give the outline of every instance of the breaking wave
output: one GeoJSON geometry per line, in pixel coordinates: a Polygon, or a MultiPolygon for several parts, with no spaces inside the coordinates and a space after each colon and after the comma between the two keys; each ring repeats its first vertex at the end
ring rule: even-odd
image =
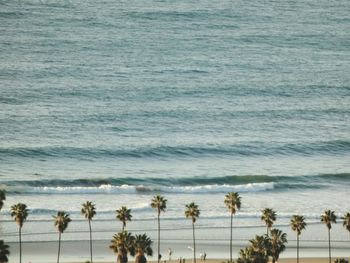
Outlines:
{"type": "Polygon", "coordinates": [[[168,193],[191,194],[224,193],[229,191],[244,192],[251,192],[305,188],[318,189],[326,186],[331,182],[337,182],[350,183],[350,173],[343,173],[341,174],[326,174],[311,176],[298,176],[294,177],[284,176],[249,175],[245,176],[200,177],[168,178],[116,178],[94,179],[74,179],[70,180],[60,179],[50,179],[21,181],[6,181],[2,183],[7,191],[19,194],[23,193],[30,194],[97,194],[101,193],[120,194],[143,194],[159,192],[168,193]]]}

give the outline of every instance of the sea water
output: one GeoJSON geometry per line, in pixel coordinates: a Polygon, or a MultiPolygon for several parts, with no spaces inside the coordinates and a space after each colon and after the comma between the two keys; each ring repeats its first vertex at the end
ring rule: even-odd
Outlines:
{"type": "MultiPolygon", "coordinates": [[[[156,239],[156,213],[149,205],[153,195],[160,194],[168,199],[167,210],[162,216],[163,240],[191,244],[191,221],[184,218],[184,206],[193,201],[199,205],[201,213],[196,225],[199,239],[228,243],[229,214],[223,202],[226,192],[236,191],[242,196],[242,207],[234,219],[235,242],[245,243],[256,234],[263,234],[266,230],[260,219],[261,210],[266,207],[274,208],[279,216],[275,225],[287,232],[292,241],[296,236],[287,227],[292,214],[303,214],[310,225],[304,234],[304,239],[326,245],[327,233],[319,218],[325,209],[333,209],[339,217],[350,210],[350,34],[350,1],[287,1],[165,0],[161,1],[19,0],[0,0],[0,184],[7,192],[7,200],[1,213],[0,235],[8,242],[17,240],[17,227],[10,217],[10,206],[18,202],[25,202],[31,211],[23,229],[23,241],[52,241],[57,239],[52,219],[57,210],[67,211],[73,220],[64,236],[64,240],[89,240],[87,224],[80,212],[82,202],[89,200],[96,202],[97,212],[93,225],[95,240],[109,240],[122,226],[115,218],[115,210],[124,205],[132,209],[132,221],[126,228],[137,233],[145,232],[156,239]]],[[[348,234],[339,224],[333,231],[340,247],[347,243],[348,234]]]]}

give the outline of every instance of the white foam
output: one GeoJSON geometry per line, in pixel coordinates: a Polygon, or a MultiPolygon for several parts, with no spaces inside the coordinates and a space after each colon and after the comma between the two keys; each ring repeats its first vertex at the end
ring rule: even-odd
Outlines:
{"type": "Polygon", "coordinates": [[[225,193],[229,191],[246,192],[253,192],[271,190],[275,187],[273,183],[248,183],[250,184],[238,185],[230,185],[226,184],[220,185],[216,184],[214,185],[192,186],[187,186],[167,187],[164,192],[181,193],[225,193]]]}
{"type": "Polygon", "coordinates": [[[225,184],[221,185],[217,184],[211,185],[187,186],[172,186],[154,187],[150,187],[142,185],[132,186],[134,185],[125,185],[115,186],[108,184],[104,184],[97,187],[82,187],[78,186],[74,187],[38,187],[31,190],[29,192],[42,193],[50,193],[57,194],[61,193],[68,194],[94,194],[103,193],[126,194],[133,194],[145,192],[158,192],[186,194],[217,193],[225,193],[229,191],[244,192],[254,192],[265,191],[274,189],[274,183],[270,182],[271,183],[253,183],[238,185],[231,185],[225,184]]]}
{"type": "Polygon", "coordinates": [[[113,186],[109,184],[104,184],[97,187],[83,187],[79,186],[73,187],[40,187],[34,188],[33,192],[46,193],[57,193],[74,194],[78,194],[109,193],[107,192],[116,193],[128,193],[132,194],[137,192],[137,188],[134,186],[129,185],[113,186]]]}

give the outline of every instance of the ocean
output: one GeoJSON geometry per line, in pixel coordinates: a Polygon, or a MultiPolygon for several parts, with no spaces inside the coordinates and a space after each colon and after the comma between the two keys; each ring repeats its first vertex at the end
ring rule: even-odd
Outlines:
{"type": "MultiPolygon", "coordinates": [[[[288,233],[290,240],[296,239],[288,224],[293,213],[305,215],[310,225],[303,235],[305,240],[327,246],[327,230],[318,220],[325,209],[333,209],[339,217],[350,210],[349,194],[350,183],[350,2],[346,0],[335,1],[315,0],[304,1],[158,0],[102,1],[80,0],[0,0],[0,187],[7,190],[7,199],[0,216],[0,235],[8,242],[17,242],[17,227],[9,215],[10,206],[18,202],[25,202],[31,211],[23,229],[23,241],[55,241],[57,237],[52,218],[58,209],[69,212],[73,220],[63,238],[67,240],[89,240],[87,224],[80,213],[82,203],[90,199],[96,203],[97,213],[93,223],[95,240],[108,241],[122,226],[115,218],[115,210],[125,205],[132,209],[133,220],[126,229],[156,237],[156,213],[149,205],[153,195],[160,194],[168,199],[168,209],[162,216],[165,242],[191,243],[191,222],[184,217],[184,205],[194,200],[202,211],[197,222],[199,241],[212,240],[226,244],[228,239],[229,214],[223,203],[225,193],[236,190],[242,196],[242,208],[235,217],[235,241],[238,245],[266,230],[260,219],[261,210],[266,207],[276,209],[278,216],[276,225],[288,233]]],[[[346,246],[349,234],[337,223],[334,238],[342,246],[346,246]]]]}

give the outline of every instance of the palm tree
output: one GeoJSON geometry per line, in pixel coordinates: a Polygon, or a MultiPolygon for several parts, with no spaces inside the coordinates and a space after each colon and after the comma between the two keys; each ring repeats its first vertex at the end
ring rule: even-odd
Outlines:
{"type": "Polygon", "coordinates": [[[146,263],[147,261],[145,254],[148,256],[152,256],[153,255],[152,244],[153,243],[149,237],[145,234],[141,235],[136,235],[135,237],[135,241],[134,245],[135,245],[136,254],[135,263],[146,263]]]}
{"type": "Polygon", "coordinates": [[[127,255],[128,253],[132,256],[136,255],[135,254],[135,245],[134,247],[135,241],[135,237],[131,235],[132,234],[126,231],[122,231],[114,235],[112,241],[111,239],[111,244],[109,247],[113,252],[117,254],[117,262],[122,263],[127,263],[128,259],[127,255]]]}
{"type": "Polygon", "coordinates": [[[267,235],[269,235],[269,231],[273,225],[274,221],[276,221],[276,213],[273,209],[267,208],[265,208],[262,212],[261,220],[264,221],[267,227],[267,235]]]}
{"type": "Polygon", "coordinates": [[[157,210],[158,228],[158,263],[160,262],[160,224],[160,214],[161,212],[165,212],[167,200],[163,197],[159,195],[155,196],[154,196],[151,202],[151,207],[157,210]]]}
{"type": "Polygon", "coordinates": [[[349,261],[343,258],[337,258],[339,259],[335,259],[334,263],[349,263],[349,261]]]}
{"type": "Polygon", "coordinates": [[[270,240],[267,235],[261,236],[257,235],[254,239],[250,240],[249,239],[250,245],[244,249],[241,249],[239,254],[239,258],[237,259],[237,263],[267,263],[268,261],[268,256],[270,249],[270,240]]]}
{"type": "Polygon", "coordinates": [[[243,249],[240,249],[239,254],[239,256],[237,260],[237,263],[242,263],[251,262],[253,257],[253,251],[251,247],[247,247],[243,249]]]}
{"type": "Polygon", "coordinates": [[[307,224],[306,225],[305,219],[303,216],[297,215],[293,215],[292,219],[291,220],[291,226],[292,230],[297,232],[297,263],[299,263],[299,237],[301,234],[302,230],[304,230],[307,224]]]}
{"type": "Polygon", "coordinates": [[[240,210],[241,204],[241,198],[238,193],[234,192],[229,192],[225,197],[225,198],[224,202],[227,207],[229,210],[231,215],[230,234],[230,262],[234,262],[232,260],[232,229],[233,215],[238,211],[236,210],[240,210]]]}
{"type": "Polygon", "coordinates": [[[10,255],[9,246],[5,244],[3,240],[0,240],[0,263],[7,263],[8,261],[8,256],[10,255]]]}
{"type": "Polygon", "coordinates": [[[256,235],[255,239],[250,240],[249,242],[251,243],[250,247],[251,247],[253,257],[255,258],[254,261],[257,262],[264,261],[262,262],[268,261],[268,257],[270,253],[270,240],[268,236],[266,235],[260,235],[262,236],[256,235]]]}
{"type": "Polygon", "coordinates": [[[346,213],[341,219],[343,220],[343,224],[344,228],[346,228],[349,232],[350,235],[350,213],[346,213]]]}
{"type": "Polygon", "coordinates": [[[193,245],[194,259],[194,263],[196,263],[196,254],[195,237],[195,232],[194,223],[195,223],[197,218],[198,218],[200,214],[200,210],[198,209],[198,205],[197,205],[193,202],[185,206],[185,214],[186,218],[190,218],[192,219],[193,235],[193,245]]]}
{"type": "Polygon", "coordinates": [[[70,221],[71,223],[71,220],[68,213],[67,213],[63,211],[58,211],[56,216],[53,216],[54,220],[54,226],[58,228],[57,229],[59,233],[58,253],[57,259],[57,263],[59,263],[60,252],[61,242],[61,235],[67,228],[70,221]]]}
{"type": "Polygon", "coordinates": [[[278,261],[280,253],[282,253],[285,249],[285,243],[287,243],[287,234],[278,229],[272,229],[270,233],[270,255],[271,255],[273,260],[272,262],[274,263],[278,261]]]}
{"type": "Polygon", "coordinates": [[[124,231],[126,226],[126,221],[131,221],[132,216],[131,213],[131,209],[129,209],[125,206],[122,206],[120,209],[116,210],[116,214],[117,212],[116,218],[120,220],[123,224],[122,229],[122,231],[124,231]]]}
{"type": "Polygon", "coordinates": [[[95,204],[94,204],[90,201],[86,201],[86,203],[83,203],[82,206],[81,212],[85,217],[88,221],[89,225],[90,237],[90,261],[91,263],[93,262],[92,257],[92,234],[91,225],[91,221],[95,215],[96,213],[96,211],[95,204]]]}
{"type": "Polygon", "coordinates": [[[322,216],[321,214],[321,223],[322,221],[325,225],[326,224],[328,231],[329,255],[329,263],[331,263],[331,246],[330,237],[331,223],[336,223],[336,214],[335,216],[334,211],[328,210],[326,210],[322,216]]]}
{"type": "Polygon", "coordinates": [[[21,203],[19,203],[17,204],[12,206],[11,209],[11,218],[12,216],[17,224],[18,224],[19,228],[19,256],[20,258],[19,262],[21,263],[22,261],[22,249],[21,232],[24,222],[27,219],[28,215],[28,210],[26,205],[21,203]]]}
{"type": "Polygon", "coordinates": [[[6,194],[5,190],[0,189],[0,212],[4,204],[4,202],[6,199],[6,194]]]}

